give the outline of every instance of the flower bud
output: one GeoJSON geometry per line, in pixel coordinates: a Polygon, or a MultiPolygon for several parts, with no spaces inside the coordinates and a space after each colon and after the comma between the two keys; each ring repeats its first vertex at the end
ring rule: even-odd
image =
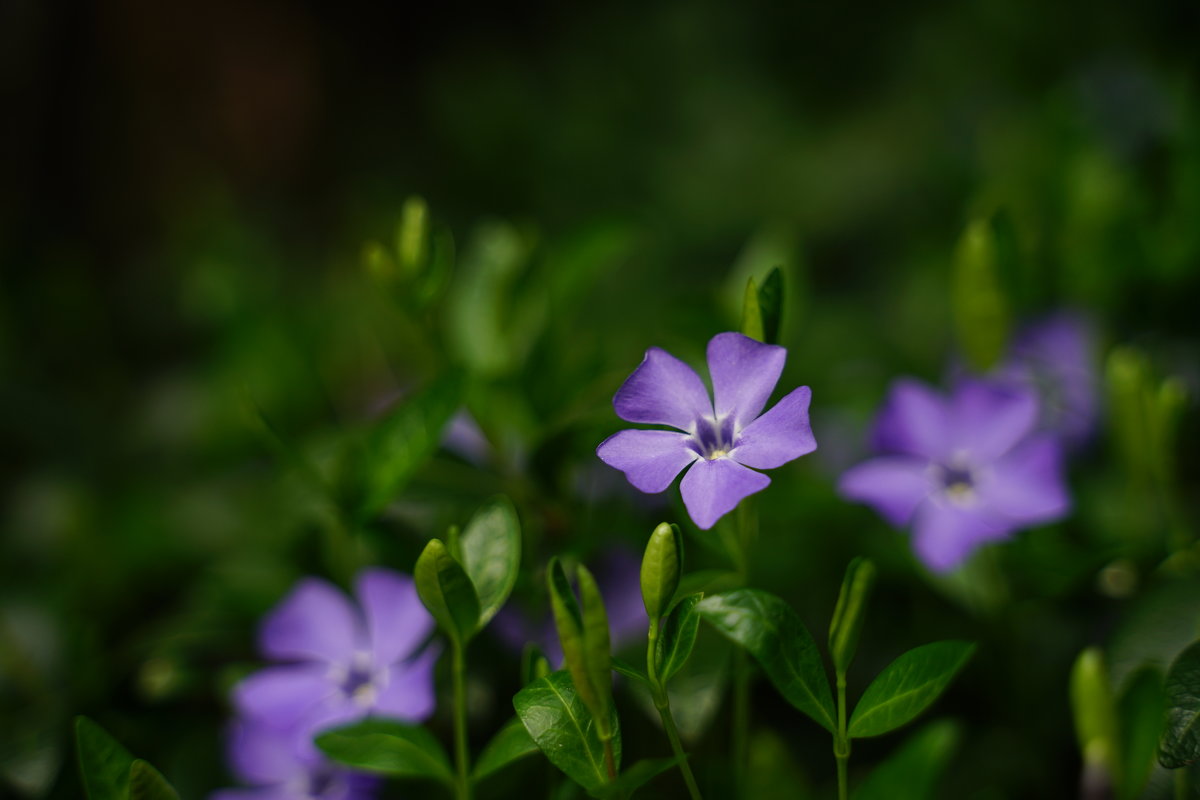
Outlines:
{"type": "Polygon", "coordinates": [[[875,567],[870,560],[860,557],[852,560],[847,567],[829,630],[829,649],[837,673],[843,675],[854,657],[866,613],[866,604],[874,583],[875,567]]]}
{"type": "Polygon", "coordinates": [[[647,545],[641,566],[640,579],[642,595],[647,615],[653,623],[665,614],[677,589],[680,580],[682,556],[682,536],[677,526],[662,523],[653,531],[647,545]]]}

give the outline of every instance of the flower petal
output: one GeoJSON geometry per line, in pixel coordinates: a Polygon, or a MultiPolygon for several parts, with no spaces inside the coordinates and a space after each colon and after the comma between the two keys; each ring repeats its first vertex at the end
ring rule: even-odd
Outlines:
{"type": "Polygon", "coordinates": [[[219,790],[209,795],[207,800],[295,800],[295,795],[287,785],[268,785],[252,788],[236,788],[219,790]]]}
{"type": "Polygon", "coordinates": [[[712,415],[712,405],[703,382],[693,369],[683,362],[660,348],[653,347],[647,350],[643,361],[625,381],[614,396],[614,409],[619,417],[630,422],[670,425],[681,430],[693,429],[696,419],[712,415]]]}
{"type": "Polygon", "coordinates": [[[301,664],[266,668],[252,674],[237,684],[233,691],[233,703],[240,713],[256,722],[278,728],[284,728],[294,725],[313,714],[340,691],[328,674],[329,667],[323,664],[301,664]]]}
{"type": "Polygon", "coordinates": [[[231,727],[228,739],[227,758],[232,771],[238,778],[247,783],[260,784],[283,783],[294,777],[305,773],[308,766],[300,756],[295,746],[295,734],[289,730],[283,730],[242,718],[235,721],[231,727]]]}
{"type": "Polygon", "coordinates": [[[901,527],[909,522],[921,501],[928,497],[933,488],[928,473],[928,461],[905,456],[886,456],[870,460],[852,468],[842,475],[838,485],[838,491],[844,498],[869,505],[894,526],[901,527]]]}
{"type": "Polygon", "coordinates": [[[720,419],[733,414],[736,428],[747,424],[758,416],[779,379],[786,360],[786,348],[762,343],[736,332],[719,333],[711,339],[707,348],[707,360],[713,384],[715,417],[720,419]]]}
{"type": "Polygon", "coordinates": [[[808,412],[811,396],[810,387],[799,387],[787,395],[772,408],[749,424],[738,437],[735,448],[730,452],[730,457],[743,465],[759,469],[775,468],[803,455],[813,452],[817,447],[810,425],[808,412]]]}
{"type": "Polygon", "coordinates": [[[966,508],[932,498],[921,503],[916,512],[913,535],[913,547],[920,559],[934,572],[946,572],[960,565],[976,549],[984,543],[1008,537],[1011,527],[990,516],[978,507],[966,508]]]}
{"type": "Polygon", "coordinates": [[[265,657],[282,660],[319,660],[344,663],[349,661],[364,638],[358,613],[343,593],[326,581],[312,577],[301,580],[288,596],[263,620],[259,635],[260,649],[265,657]]]}
{"type": "Polygon", "coordinates": [[[1000,457],[1029,434],[1037,423],[1039,410],[1037,395],[1028,388],[969,379],[960,382],[955,388],[952,401],[954,420],[954,447],[964,449],[975,463],[986,464],[1000,457]]]}
{"type": "Polygon", "coordinates": [[[409,576],[387,569],[377,567],[365,569],[358,574],[356,581],[356,593],[365,615],[375,666],[381,668],[406,658],[428,637],[434,627],[434,620],[419,600],[413,580],[409,576]]]}
{"type": "Polygon", "coordinates": [[[389,669],[387,685],[380,694],[375,704],[373,713],[383,716],[392,717],[412,722],[419,722],[428,718],[436,708],[433,672],[440,651],[440,647],[430,647],[412,662],[394,665],[389,669]]]}
{"type": "Polygon", "coordinates": [[[670,431],[640,430],[625,430],[612,435],[597,447],[597,455],[604,462],[624,472],[630,483],[643,492],[656,493],[668,488],[679,472],[699,457],[696,451],[691,448],[692,437],[686,434],[670,431]]]}
{"type": "Polygon", "coordinates": [[[711,460],[701,459],[691,467],[681,482],[681,494],[689,514],[698,527],[705,530],[709,529],[724,515],[735,508],[742,499],[765,488],[770,484],[770,477],[754,471],[728,458],[718,458],[711,460]]]}
{"type": "Polygon", "coordinates": [[[877,417],[872,434],[872,446],[881,453],[896,453],[921,457],[941,461],[946,454],[949,429],[951,422],[947,406],[943,397],[929,386],[912,379],[899,379],[892,384],[882,409],[877,417]]]}
{"type": "Polygon", "coordinates": [[[1070,496],[1064,483],[1062,446],[1057,438],[1049,435],[1036,435],[1018,445],[994,464],[986,480],[981,480],[977,489],[981,499],[993,513],[1025,525],[1029,525],[1052,521],[1066,514],[1071,506],[1070,496]]]}

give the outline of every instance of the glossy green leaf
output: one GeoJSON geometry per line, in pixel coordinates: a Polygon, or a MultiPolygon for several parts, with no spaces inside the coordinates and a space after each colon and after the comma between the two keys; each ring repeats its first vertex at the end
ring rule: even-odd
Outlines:
{"type": "Polygon", "coordinates": [[[1185,648],[1170,666],[1165,680],[1166,722],[1159,744],[1158,761],[1164,767],[1170,769],[1186,767],[1200,760],[1200,641],[1185,648]]]}
{"type": "MultiPolygon", "coordinates": [[[[590,792],[600,791],[610,781],[605,764],[604,746],[592,716],[577,692],[571,676],[568,672],[560,670],[521,689],[514,698],[513,703],[518,716],[530,736],[550,762],[590,792]]],[[[616,765],[619,770],[621,751],[620,729],[618,725],[613,732],[612,743],[616,765]]]]}
{"type": "Polygon", "coordinates": [[[483,749],[474,767],[472,780],[479,781],[518,760],[538,752],[538,747],[520,720],[514,718],[503,727],[483,749]]]}
{"type": "Polygon", "coordinates": [[[678,587],[682,568],[683,547],[681,530],[676,526],[662,522],[652,533],[646,547],[640,569],[640,583],[643,601],[649,618],[656,621],[667,611],[678,587]]]}
{"type": "Polygon", "coordinates": [[[588,681],[597,698],[597,705],[589,706],[597,720],[602,738],[608,738],[611,728],[610,711],[612,704],[612,665],[610,632],[607,615],[599,589],[591,572],[581,565],[577,569],[582,610],[584,640],[584,660],[588,681]]]}
{"type": "Polygon", "coordinates": [[[960,641],[941,641],[921,646],[902,655],[889,665],[868,687],[854,710],[849,725],[848,734],[854,738],[877,736],[895,729],[912,720],[930,705],[944,690],[974,652],[975,643],[960,641]]]}
{"type": "Polygon", "coordinates": [[[682,597],[697,593],[708,595],[739,588],[743,582],[740,575],[736,571],[712,569],[683,574],[675,595],[682,597]]]}
{"type": "Polygon", "coordinates": [[[1121,767],[1118,795],[1119,800],[1133,800],[1141,795],[1153,768],[1159,738],[1162,733],[1164,709],[1163,677],[1159,669],[1146,665],[1130,676],[1118,701],[1117,711],[1121,741],[1121,767]]]}
{"type": "Polygon", "coordinates": [[[455,641],[466,642],[477,630],[480,613],[479,601],[474,588],[464,569],[450,554],[441,540],[432,538],[415,563],[414,578],[419,598],[445,633],[455,641]]]}
{"type": "Polygon", "coordinates": [[[461,554],[461,563],[476,591],[480,607],[478,627],[484,627],[506,602],[518,577],[521,555],[521,533],[515,509],[506,497],[498,497],[478,511],[469,522],[459,538],[458,547],[461,554]]]}
{"type": "Polygon", "coordinates": [[[752,275],[747,281],[743,299],[742,317],[740,331],[744,335],[758,341],[764,341],[764,336],[762,312],[760,304],[758,286],[752,275]]]}
{"type": "Polygon", "coordinates": [[[662,681],[666,682],[683,667],[691,653],[696,639],[700,618],[697,606],[704,597],[700,594],[695,594],[681,599],[670,612],[663,624],[658,641],[658,673],[662,681]]]}
{"type": "Polygon", "coordinates": [[[430,778],[451,786],[454,781],[454,775],[447,755],[432,734],[423,727],[387,719],[368,719],[361,722],[319,734],[315,740],[317,747],[333,760],[353,768],[391,777],[430,778]]]}
{"type": "Polygon", "coordinates": [[[679,760],[675,758],[641,759],[619,775],[616,780],[591,795],[602,799],[630,797],[651,780],[659,775],[675,766],[679,760]]]}
{"type": "Polygon", "coordinates": [[[80,716],[75,719],[76,745],[83,784],[89,800],[126,800],[129,794],[130,771],[134,759],[126,749],[103,729],[87,717],[80,716]]]}
{"type": "Polygon", "coordinates": [[[852,560],[848,566],[843,580],[829,631],[829,649],[837,674],[844,674],[854,656],[866,614],[866,606],[874,582],[875,568],[872,562],[861,557],[852,560]]]}
{"type": "Polygon", "coordinates": [[[956,751],[961,735],[961,726],[949,720],[940,720],[928,724],[909,737],[901,747],[873,770],[853,795],[854,800],[934,800],[936,783],[956,751]]]}
{"type": "Polygon", "coordinates": [[[130,770],[129,800],[180,800],[178,793],[162,775],[158,770],[144,760],[138,759],[133,761],[130,770]]]}
{"type": "Polygon", "coordinates": [[[436,450],[440,443],[444,428],[461,403],[464,387],[462,375],[457,372],[449,372],[400,404],[383,419],[369,435],[356,476],[363,482],[360,515],[365,518],[373,517],[396,498],[408,481],[436,450]]]}
{"type": "Polygon", "coordinates": [[[1098,648],[1091,647],[1082,651],[1075,661],[1071,672],[1069,690],[1079,749],[1086,765],[1100,767],[1110,776],[1117,779],[1117,733],[1116,710],[1107,670],[1102,653],[1098,648]]]}
{"type": "Polygon", "coordinates": [[[761,318],[762,334],[760,340],[768,344],[779,344],[782,324],[784,294],[783,275],[781,267],[774,267],[767,275],[757,292],[761,318]]]}
{"type": "Polygon", "coordinates": [[[614,656],[612,659],[612,669],[625,677],[633,679],[645,685],[649,686],[649,679],[644,669],[614,656]]]}
{"type": "Polygon", "coordinates": [[[807,629],[788,605],[778,597],[760,590],[743,589],[704,598],[696,607],[703,618],[724,635],[743,647],[756,658],[778,691],[794,706],[831,732],[835,729],[835,714],[829,682],[816,645],[807,629]]]}

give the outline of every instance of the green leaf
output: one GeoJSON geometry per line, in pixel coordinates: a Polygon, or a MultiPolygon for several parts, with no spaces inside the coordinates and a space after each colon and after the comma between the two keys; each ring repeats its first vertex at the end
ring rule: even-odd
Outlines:
{"type": "Polygon", "coordinates": [[[485,747],[478,758],[473,771],[472,780],[479,781],[518,760],[538,752],[537,746],[519,719],[515,718],[507,722],[485,747]]]}
{"type": "Polygon", "coordinates": [[[649,679],[645,671],[641,668],[614,656],[612,659],[612,669],[622,675],[640,682],[649,687],[649,679]]]}
{"type": "Polygon", "coordinates": [[[357,472],[363,483],[361,504],[358,511],[361,518],[371,518],[393,501],[410,479],[438,448],[444,428],[460,405],[465,385],[461,373],[449,372],[404,402],[391,412],[369,433],[357,472]]]}
{"type": "Polygon", "coordinates": [[[961,733],[961,726],[949,720],[940,720],[928,724],[907,739],[897,751],[874,769],[854,794],[854,800],[931,800],[935,795],[936,782],[945,769],[957,748],[961,733]]]}
{"type": "Polygon", "coordinates": [[[664,622],[658,643],[658,674],[664,683],[683,667],[691,653],[695,642],[701,614],[695,609],[703,598],[703,594],[694,594],[680,600],[671,611],[664,622]]]}
{"type": "Polygon", "coordinates": [[[760,310],[762,330],[762,336],[760,340],[768,344],[778,344],[780,339],[784,296],[783,275],[782,270],[777,266],[770,271],[758,291],[758,303],[760,310]]]}
{"type": "Polygon", "coordinates": [[[548,660],[540,647],[533,643],[527,643],[523,649],[521,667],[521,684],[525,685],[552,672],[548,660]]]}
{"type": "Polygon", "coordinates": [[[129,800],[180,800],[178,793],[166,780],[157,769],[144,760],[138,759],[133,761],[130,770],[130,777],[129,800]]]}
{"type": "Polygon", "coordinates": [[[434,779],[448,785],[454,785],[454,774],[446,754],[436,739],[423,727],[387,719],[368,719],[358,723],[319,734],[315,740],[317,747],[333,760],[351,767],[378,774],[397,777],[434,779]]]}
{"type": "Polygon", "coordinates": [[[1083,650],[1077,658],[1072,668],[1069,687],[1071,703],[1079,748],[1085,764],[1102,768],[1105,774],[1117,780],[1118,756],[1116,710],[1108,674],[1102,653],[1098,648],[1091,647],[1083,650]]]}
{"type": "Polygon", "coordinates": [[[917,716],[939,696],[974,652],[976,644],[962,641],[941,641],[921,646],[902,655],[891,664],[869,685],[856,707],[850,721],[848,733],[853,738],[877,736],[902,726],[917,716]]]}
{"type": "Polygon", "coordinates": [[[521,550],[521,533],[515,509],[506,497],[498,497],[478,511],[472,518],[459,538],[462,565],[473,585],[478,597],[480,608],[478,628],[485,626],[505,603],[515,584],[520,566],[521,550]]]}
{"type": "Polygon", "coordinates": [[[1163,729],[1163,714],[1165,709],[1163,689],[1163,676],[1158,668],[1151,666],[1145,666],[1133,673],[1128,680],[1118,702],[1117,710],[1120,730],[1122,734],[1121,759],[1122,766],[1118,795],[1119,800],[1133,800],[1141,795],[1153,767],[1159,738],[1163,729]]]}
{"type": "Polygon", "coordinates": [[[441,540],[432,538],[416,561],[414,572],[415,585],[422,602],[446,634],[459,643],[465,643],[477,631],[480,612],[479,602],[472,583],[463,568],[450,554],[441,540]]]}
{"type": "Polygon", "coordinates": [[[678,526],[662,523],[655,528],[650,537],[641,563],[640,584],[644,605],[650,620],[657,621],[667,610],[679,584],[682,565],[683,551],[682,535],[678,526]]]}
{"type": "Polygon", "coordinates": [[[612,666],[610,632],[607,615],[599,589],[592,574],[582,564],[577,569],[581,600],[584,638],[584,662],[589,682],[597,697],[596,706],[589,706],[597,720],[602,738],[609,738],[612,724],[610,720],[612,701],[612,666]]]}
{"type": "Polygon", "coordinates": [[[676,758],[641,759],[618,776],[617,779],[600,790],[593,793],[593,797],[602,798],[621,798],[630,796],[652,779],[675,766],[680,760],[676,758]]]}
{"type": "Polygon", "coordinates": [[[1166,713],[1165,727],[1159,744],[1158,761],[1164,767],[1170,769],[1186,767],[1200,760],[1200,641],[1185,648],[1170,666],[1165,681],[1166,713]]]}
{"type": "Polygon", "coordinates": [[[126,800],[129,794],[130,770],[134,759],[125,748],[96,723],[83,715],[75,718],[76,743],[82,779],[89,800],[126,800]]]}
{"type": "Polygon", "coordinates": [[[847,568],[829,630],[829,649],[837,674],[844,674],[854,656],[866,614],[866,605],[874,580],[875,568],[872,562],[861,557],[852,560],[847,568]]]}
{"type": "MultiPolygon", "coordinates": [[[[601,602],[597,613],[598,593],[592,580],[589,589],[594,592],[593,603],[589,619],[585,621],[585,612],[581,610],[559,558],[552,558],[547,570],[547,580],[553,613],[566,667],[572,677],[580,698],[596,719],[602,737],[610,730],[607,715],[611,693],[611,655],[602,669],[598,668],[604,660],[604,652],[609,650],[606,617],[600,625],[596,615],[605,615],[601,602]],[[591,630],[603,641],[588,642],[591,630]],[[604,677],[597,681],[595,676],[603,672],[604,677]]],[[[580,568],[580,578],[587,571],[580,568]]]]}
{"type": "Polygon", "coordinates": [[[835,714],[829,682],[816,645],[805,626],[785,602],[772,594],[758,590],[743,589],[704,598],[697,606],[698,612],[721,633],[743,647],[757,659],[778,691],[794,706],[831,732],[835,729],[835,714]]]}
{"type": "MultiPolygon", "coordinates": [[[[513,703],[518,716],[528,733],[549,761],[589,792],[600,791],[609,781],[605,765],[604,746],[593,718],[577,692],[569,672],[560,670],[525,687],[516,694],[513,703]]],[[[621,751],[620,728],[615,727],[612,740],[615,761],[619,770],[621,751]]]]}
{"type": "Polygon", "coordinates": [[[747,337],[760,341],[764,341],[764,330],[762,312],[760,304],[758,287],[752,276],[748,278],[744,294],[740,332],[747,337]]]}
{"type": "Polygon", "coordinates": [[[702,570],[685,574],[681,579],[676,594],[682,597],[697,593],[702,593],[706,595],[739,588],[742,582],[741,577],[736,571],[712,569],[713,570],[702,570]]]}

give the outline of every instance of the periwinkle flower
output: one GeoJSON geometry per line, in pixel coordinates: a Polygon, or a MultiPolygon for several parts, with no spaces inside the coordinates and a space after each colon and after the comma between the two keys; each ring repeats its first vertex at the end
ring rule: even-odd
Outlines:
{"type": "Polygon", "coordinates": [[[894,384],[874,428],[874,445],[880,456],[847,470],[838,487],[844,497],[870,505],[895,527],[912,526],[914,551],[929,568],[940,572],[955,568],[983,543],[1005,539],[1018,530],[1060,518],[1068,512],[1070,501],[1063,479],[1061,442],[1053,435],[1035,432],[1038,416],[1038,398],[1031,389],[975,380],[961,380],[947,398],[916,380],[902,379],[894,384]]]}
{"type": "Polygon", "coordinates": [[[419,722],[433,713],[435,702],[432,672],[438,653],[433,647],[416,654],[435,624],[419,599],[410,577],[380,567],[360,571],[355,584],[357,607],[337,588],[318,578],[304,578],[263,621],[258,638],[263,656],[288,663],[261,669],[234,687],[234,703],[243,716],[281,729],[299,727],[314,732],[372,714],[419,722]]]}
{"type": "Polygon", "coordinates": [[[370,800],[375,797],[380,783],[378,778],[342,768],[302,744],[292,732],[259,723],[238,720],[233,724],[228,741],[228,761],[235,776],[247,787],[220,790],[210,795],[209,800],[370,800]]]}
{"type": "Polygon", "coordinates": [[[806,386],[796,388],[765,413],[761,413],[782,372],[786,357],[785,347],[764,344],[738,333],[726,332],[711,338],[706,351],[713,389],[711,398],[700,377],[691,367],[658,347],[648,349],[643,361],[618,390],[613,402],[618,417],[629,422],[669,426],[675,430],[622,430],[600,444],[596,453],[604,462],[624,472],[633,487],[654,494],[666,490],[680,473],[687,470],[679,486],[688,514],[701,529],[708,529],[746,497],[769,486],[770,478],[755,470],[775,468],[817,449],[807,415],[812,391],[806,386]]]}

